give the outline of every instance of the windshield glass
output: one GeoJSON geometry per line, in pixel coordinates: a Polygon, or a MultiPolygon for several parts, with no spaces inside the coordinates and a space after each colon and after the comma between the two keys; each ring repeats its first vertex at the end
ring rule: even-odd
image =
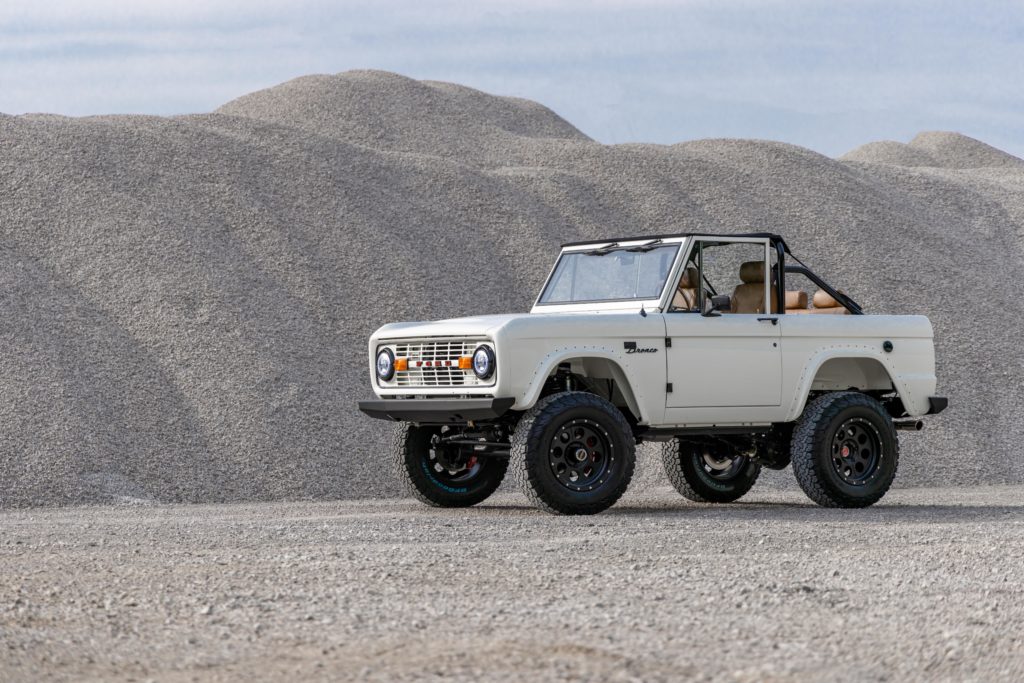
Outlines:
{"type": "Polygon", "coordinates": [[[657,246],[623,247],[607,247],[599,249],[562,253],[548,284],[539,300],[540,304],[554,304],[651,299],[659,298],[680,245],[675,243],[657,246]]]}

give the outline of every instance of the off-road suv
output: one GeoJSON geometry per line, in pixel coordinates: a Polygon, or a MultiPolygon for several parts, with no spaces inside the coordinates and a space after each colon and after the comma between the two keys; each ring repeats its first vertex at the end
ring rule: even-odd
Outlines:
{"type": "Polygon", "coordinates": [[[611,506],[626,490],[634,470],[636,444],[658,440],[669,480],[682,495],[697,502],[731,502],[752,488],[762,467],[782,469],[791,463],[800,486],[818,505],[861,508],[876,502],[888,491],[898,467],[898,430],[921,430],[920,416],[941,412],[948,401],[937,396],[932,329],[927,317],[866,315],[853,299],[830,286],[795,257],[779,235],[760,233],[726,236],[682,234],[565,244],[531,312],[383,326],[369,340],[370,370],[377,399],[358,403],[369,416],[401,422],[394,435],[393,456],[410,494],[433,506],[457,507],[478,504],[496,490],[509,468],[525,495],[542,510],[566,514],[594,514],[611,506]],[[818,289],[813,296],[786,285],[797,278],[818,289]]]}

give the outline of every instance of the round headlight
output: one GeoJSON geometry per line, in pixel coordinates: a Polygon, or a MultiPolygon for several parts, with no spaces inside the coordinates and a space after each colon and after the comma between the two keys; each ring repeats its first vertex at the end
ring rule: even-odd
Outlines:
{"type": "Polygon", "coordinates": [[[390,349],[384,348],[378,354],[376,358],[376,372],[380,380],[385,381],[389,381],[394,377],[395,371],[394,354],[390,349]]]}
{"type": "Polygon", "coordinates": [[[475,351],[473,355],[473,369],[478,378],[482,379],[486,379],[493,375],[495,368],[495,355],[491,348],[484,346],[480,346],[475,351]]]}

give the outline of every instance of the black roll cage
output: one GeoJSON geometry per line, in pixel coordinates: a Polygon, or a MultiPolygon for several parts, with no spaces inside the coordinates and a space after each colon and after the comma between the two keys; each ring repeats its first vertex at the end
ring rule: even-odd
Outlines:
{"type": "MultiPolygon", "coordinates": [[[[832,287],[791,252],[783,237],[773,233],[748,233],[729,235],[717,235],[688,233],[681,235],[671,235],[671,237],[695,237],[702,242],[709,238],[721,238],[727,242],[730,237],[747,238],[766,238],[775,250],[778,260],[776,265],[772,267],[772,276],[776,289],[776,302],[779,313],[785,313],[785,273],[802,274],[821,289],[830,295],[853,315],[864,315],[862,307],[852,298],[832,287]],[[787,254],[797,264],[786,264],[787,254]]],[[[698,267],[699,277],[704,281],[702,245],[698,253],[698,267]]],[[[703,306],[703,286],[698,293],[698,307],[703,306]]],[[[712,295],[716,292],[711,287],[712,295]]],[[[709,287],[711,283],[705,282],[709,287]]]]}
{"type": "Polygon", "coordinates": [[[778,310],[784,313],[785,309],[785,273],[802,274],[842,305],[853,315],[864,315],[862,307],[850,297],[834,288],[815,273],[792,253],[782,237],[777,235],[770,235],[769,237],[778,257],[778,263],[773,269],[773,275],[776,281],[776,294],[778,310]],[[791,256],[798,265],[787,265],[785,261],[786,255],[791,256]]]}

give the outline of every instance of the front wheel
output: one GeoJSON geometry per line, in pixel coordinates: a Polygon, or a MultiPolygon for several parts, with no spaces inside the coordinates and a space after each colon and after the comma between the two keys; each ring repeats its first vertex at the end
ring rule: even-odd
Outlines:
{"type": "Polygon", "coordinates": [[[635,442],[631,428],[617,407],[599,396],[582,392],[566,392],[544,398],[520,419],[512,438],[511,463],[513,474],[524,494],[540,509],[555,514],[596,514],[613,505],[625,491],[632,477],[635,465],[635,442]]]}
{"type": "Polygon", "coordinates": [[[438,439],[449,427],[430,427],[402,424],[395,430],[392,446],[392,456],[399,478],[408,494],[429,505],[437,507],[468,507],[483,501],[498,488],[507,470],[508,461],[503,458],[480,455],[464,448],[442,445],[438,439]]]}
{"type": "Polygon", "coordinates": [[[856,392],[836,392],[822,395],[809,403],[794,430],[791,449],[792,464],[798,483],[810,499],[824,507],[858,508],[870,506],[883,497],[893,482],[898,467],[899,445],[892,419],[881,404],[870,396],[856,392]]]}
{"type": "Polygon", "coordinates": [[[761,466],[747,457],[737,453],[726,444],[709,442],[689,441],[674,438],[662,445],[661,451],[663,464],[667,477],[674,487],[683,497],[696,502],[726,503],[735,501],[747,493],[755,483],[761,471],[761,466]]]}

